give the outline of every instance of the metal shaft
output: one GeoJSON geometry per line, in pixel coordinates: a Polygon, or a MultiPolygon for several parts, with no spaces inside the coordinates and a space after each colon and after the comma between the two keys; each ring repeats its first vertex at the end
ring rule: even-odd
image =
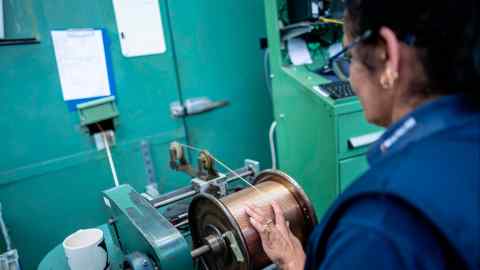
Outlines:
{"type": "Polygon", "coordinates": [[[159,208],[173,203],[179,201],[193,196],[199,193],[193,190],[191,191],[189,191],[183,194],[160,201],[154,203],[153,205],[155,208],[159,208]]]}
{"type": "MultiPolygon", "coordinates": [[[[151,201],[153,207],[158,208],[174,203],[178,201],[192,197],[198,194],[198,191],[193,190],[191,186],[188,186],[171,192],[163,195],[161,197],[151,201]]],[[[225,182],[229,182],[240,178],[237,176],[244,177],[253,176],[254,172],[248,169],[237,173],[239,175],[230,174],[226,176],[225,182]]]]}
{"type": "Polygon", "coordinates": [[[191,255],[193,259],[194,259],[207,253],[211,251],[211,250],[210,246],[206,245],[205,245],[191,251],[191,255]]]}

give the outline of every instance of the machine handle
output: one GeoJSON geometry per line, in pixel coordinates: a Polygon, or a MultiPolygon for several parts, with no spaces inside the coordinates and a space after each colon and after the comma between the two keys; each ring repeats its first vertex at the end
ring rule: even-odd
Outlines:
{"type": "Polygon", "coordinates": [[[194,98],[185,100],[184,105],[177,101],[170,104],[170,110],[173,117],[182,117],[199,114],[206,112],[229,105],[229,101],[212,101],[206,97],[201,97],[199,98],[194,98]]]}
{"type": "Polygon", "coordinates": [[[362,147],[367,146],[373,143],[379,139],[383,133],[385,131],[382,131],[378,132],[371,133],[364,135],[350,138],[348,141],[348,145],[349,149],[356,149],[362,147]]]}

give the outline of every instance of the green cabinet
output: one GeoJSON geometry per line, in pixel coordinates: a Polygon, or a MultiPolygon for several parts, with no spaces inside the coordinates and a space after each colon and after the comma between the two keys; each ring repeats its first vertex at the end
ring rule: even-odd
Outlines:
{"type": "Polygon", "coordinates": [[[376,140],[380,135],[379,128],[366,122],[363,111],[356,111],[345,114],[338,115],[337,119],[338,133],[338,146],[337,150],[340,158],[353,156],[364,153],[370,144],[376,140]]]}
{"type": "Polygon", "coordinates": [[[339,161],[339,171],[340,179],[339,183],[340,191],[343,191],[351,184],[368,169],[368,164],[365,155],[362,155],[357,157],[349,158],[339,161]]]}
{"type": "Polygon", "coordinates": [[[382,132],[380,128],[370,124],[365,119],[360,102],[357,97],[351,97],[335,100],[318,91],[318,85],[327,82],[326,78],[314,72],[306,66],[293,66],[288,59],[287,50],[287,45],[281,35],[285,30],[281,30],[285,1],[281,0],[264,0],[265,6],[267,31],[273,92],[274,117],[277,123],[276,137],[279,169],[284,170],[298,181],[312,200],[319,217],[321,217],[341,191],[345,189],[352,181],[367,169],[365,154],[369,147],[382,132]]]}

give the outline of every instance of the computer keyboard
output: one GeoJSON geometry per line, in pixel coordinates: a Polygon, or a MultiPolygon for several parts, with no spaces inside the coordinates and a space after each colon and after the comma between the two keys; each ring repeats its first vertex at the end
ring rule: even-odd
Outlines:
{"type": "Polygon", "coordinates": [[[340,99],[355,96],[355,94],[352,89],[350,83],[347,81],[337,81],[329,83],[325,84],[322,84],[318,86],[322,91],[326,93],[333,99],[340,99]]]}

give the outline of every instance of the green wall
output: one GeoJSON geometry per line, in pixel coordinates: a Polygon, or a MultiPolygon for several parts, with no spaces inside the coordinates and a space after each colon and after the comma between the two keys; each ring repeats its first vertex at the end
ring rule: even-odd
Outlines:
{"type": "Polygon", "coordinates": [[[232,167],[241,166],[245,157],[260,160],[264,168],[270,166],[267,138],[268,128],[272,120],[271,103],[263,77],[263,53],[260,49],[258,39],[265,36],[262,1],[204,0],[175,1],[159,0],[167,43],[166,54],[125,59],[121,54],[111,1],[4,0],[8,37],[38,37],[41,44],[0,47],[0,139],[2,146],[0,161],[0,199],[15,247],[19,250],[24,269],[34,269],[44,255],[67,235],[80,228],[96,226],[105,222],[106,218],[99,193],[113,184],[104,152],[97,152],[90,137],[80,129],[77,113],[68,111],[62,97],[50,32],[55,29],[82,28],[105,28],[112,43],[110,48],[117,94],[117,103],[120,115],[116,132],[117,145],[112,150],[121,182],[130,184],[140,191],[144,190],[146,179],[140,148],[141,140],[150,142],[160,190],[165,191],[187,184],[189,179],[168,169],[167,150],[170,141],[179,140],[207,148],[232,167]],[[213,99],[230,100],[231,106],[183,120],[169,116],[169,102],[198,96],[207,96],[213,99]]]}

